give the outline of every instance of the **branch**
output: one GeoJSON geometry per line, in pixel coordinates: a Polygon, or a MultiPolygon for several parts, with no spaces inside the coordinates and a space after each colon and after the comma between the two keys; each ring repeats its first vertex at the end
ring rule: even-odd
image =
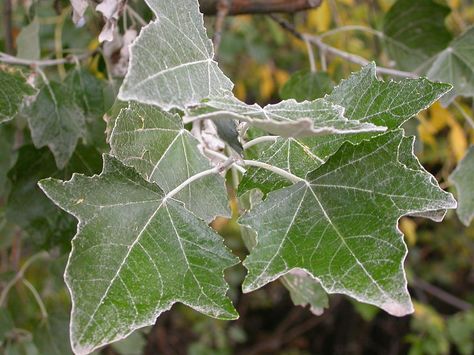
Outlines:
{"type": "Polygon", "coordinates": [[[12,0],[5,0],[4,5],[3,14],[4,28],[5,46],[7,53],[13,54],[13,48],[14,50],[13,40],[12,17],[12,0]]]}
{"type": "MultiPolygon", "coordinates": [[[[284,29],[300,40],[309,42],[317,46],[321,52],[331,54],[339,57],[349,62],[363,66],[371,63],[366,59],[354,54],[346,52],[337,48],[330,46],[322,41],[322,37],[301,33],[291,24],[287,21],[271,14],[270,17],[280,25],[284,29]]],[[[376,70],[378,74],[385,74],[398,77],[409,78],[415,78],[419,77],[415,73],[396,70],[394,69],[377,66],[376,70]]]]}
{"type": "Polygon", "coordinates": [[[235,161],[233,157],[229,157],[225,162],[214,168],[207,170],[192,176],[177,187],[173,190],[166,194],[163,199],[163,203],[172,198],[182,190],[193,182],[210,175],[219,174],[227,170],[235,161]]]}
{"type": "MultiPolygon", "coordinates": [[[[306,10],[318,7],[321,5],[322,0],[232,0],[228,15],[251,14],[278,13],[292,13],[306,10]]],[[[200,0],[200,7],[202,12],[206,15],[216,15],[218,12],[218,5],[220,0],[200,0]]]]}
{"type": "Polygon", "coordinates": [[[45,259],[49,258],[49,253],[42,251],[32,256],[25,262],[21,268],[16,274],[13,279],[11,279],[2,291],[0,295],[0,308],[4,306],[9,292],[12,287],[19,281],[23,278],[26,271],[32,263],[38,260],[45,259]]]}
{"type": "Polygon", "coordinates": [[[439,299],[452,306],[460,310],[465,311],[472,309],[473,306],[469,303],[427,282],[421,279],[414,279],[414,286],[419,288],[424,291],[439,299]]]}
{"type": "Polygon", "coordinates": [[[86,59],[89,57],[94,55],[97,51],[93,51],[76,56],[70,55],[64,58],[59,59],[41,60],[29,60],[16,57],[0,52],[0,62],[13,65],[22,65],[36,67],[50,66],[54,66],[60,64],[72,64],[78,61],[86,59]]]}

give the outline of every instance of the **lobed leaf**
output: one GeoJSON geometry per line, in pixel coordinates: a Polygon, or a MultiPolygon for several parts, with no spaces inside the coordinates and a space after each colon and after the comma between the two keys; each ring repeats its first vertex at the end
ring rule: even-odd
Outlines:
{"type": "MultiPolygon", "coordinates": [[[[209,160],[202,155],[198,148],[199,143],[184,127],[181,119],[178,115],[165,112],[156,107],[135,103],[130,103],[128,108],[122,110],[117,119],[111,138],[112,153],[125,164],[135,168],[147,181],[154,182],[166,193],[171,191],[192,176],[211,168],[209,160]]],[[[230,217],[227,195],[224,178],[218,175],[209,175],[190,184],[174,197],[183,202],[187,208],[198,216],[209,222],[217,216],[230,217]]]]}
{"type": "Polygon", "coordinates": [[[83,111],[77,106],[73,95],[67,85],[51,81],[43,84],[35,100],[27,109],[25,113],[27,116],[33,142],[37,149],[47,146],[53,154],[57,165],[59,169],[64,168],[75,150],[79,138],[83,137],[85,133],[85,119],[83,111]]]}
{"type": "MultiPolygon", "coordinates": [[[[339,84],[330,95],[326,96],[326,100],[345,108],[344,116],[351,120],[385,126],[391,129],[399,127],[414,115],[425,109],[450,90],[451,86],[447,84],[435,83],[425,79],[405,79],[398,82],[391,81],[387,82],[379,81],[376,76],[375,65],[372,63],[339,84]]],[[[381,132],[361,132],[344,135],[332,135],[297,138],[280,138],[263,152],[259,160],[285,170],[299,177],[304,178],[307,172],[316,168],[322,164],[347,141],[356,144],[381,132]]],[[[288,181],[280,176],[263,169],[251,167],[246,172],[239,187],[239,194],[257,187],[266,193],[289,185],[288,181]]]]}
{"type": "Polygon", "coordinates": [[[474,96],[474,28],[473,26],[460,36],[453,40],[446,49],[441,52],[431,61],[431,65],[426,74],[432,80],[442,81],[452,84],[454,88],[443,100],[443,104],[448,104],[458,95],[469,97],[474,96]]]}
{"type": "Polygon", "coordinates": [[[223,319],[235,319],[237,315],[230,301],[225,295],[227,287],[222,274],[225,269],[235,264],[236,260],[225,248],[220,237],[202,221],[197,218],[180,203],[168,197],[157,185],[147,182],[132,168],[127,167],[112,157],[105,155],[103,172],[99,175],[91,177],[76,175],[68,182],[51,179],[44,180],[39,184],[51,200],[79,220],[79,224],[66,270],[65,279],[73,301],[71,320],[71,339],[73,350],[78,354],[86,354],[101,346],[123,338],[136,329],[153,324],[158,316],[178,301],[210,316],[223,319]]]}
{"type": "Polygon", "coordinates": [[[473,189],[474,173],[474,146],[471,146],[464,157],[449,178],[456,187],[459,202],[459,206],[457,210],[457,214],[464,225],[469,226],[474,217],[474,193],[473,189]]]}
{"type": "Polygon", "coordinates": [[[320,167],[307,174],[305,181],[269,194],[267,199],[241,219],[240,223],[254,229],[258,235],[258,243],[244,263],[249,271],[243,286],[244,292],[252,291],[295,269],[302,269],[318,280],[328,293],[344,293],[364,302],[373,304],[394,315],[401,316],[412,312],[412,306],[408,292],[403,264],[406,254],[406,247],[397,226],[398,219],[405,215],[454,208],[456,203],[451,194],[446,193],[433,183],[433,179],[426,171],[412,170],[398,160],[401,143],[405,140],[401,131],[397,130],[363,142],[356,146],[347,142],[320,167]]]}
{"type": "Polygon", "coordinates": [[[131,46],[131,57],[128,71],[118,96],[120,100],[128,101],[133,100],[143,103],[156,105],[166,110],[174,107],[183,109],[188,106],[197,104],[204,98],[218,94],[223,90],[231,90],[233,86],[231,82],[223,73],[213,59],[214,55],[212,44],[206,34],[203,22],[203,17],[199,10],[198,0],[145,0],[156,16],[156,20],[144,27],[139,36],[131,46]]]}
{"type": "Polygon", "coordinates": [[[34,95],[37,91],[28,84],[22,74],[13,70],[14,69],[8,70],[0,67],[0,124],[10,120],[17,114],[22,103],[25,97],[34,95]]]}

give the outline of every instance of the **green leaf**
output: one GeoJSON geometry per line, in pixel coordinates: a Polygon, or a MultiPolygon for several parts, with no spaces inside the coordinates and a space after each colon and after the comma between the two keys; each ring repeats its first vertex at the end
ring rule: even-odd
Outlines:
{"type": "Polygon", "coordinates": [[[78,107],[82,110],[85,117],[86,130],[84,138],[86,144],[95,145],[105,151],[108,148],[105,143],[105,134],[106,126],[103,117],[108,108],[107,90],[111,88],[106,85],[104,81],[98,79],[85,69],[79,68],[69,72],[65,82],[71,92],[78,107]]]}
{"type": "Polygon", "coordinates": [[[325,308],[328,308],[329,304],[328,296],[318,280],[315,279],[305,272],[301,270],[292,270],[281,278],[282,284],[289,290],[292,301],[295,305],[305,307],[309,305],[311,312],[316,315],[320,315],[323,314],[325,308]]]}
{"type": "Polygon", "coordinates": [[[14,152],[14,148],[15,128],[10,125],[0,125],[0,198],[4,197],[8,190],[9,186],[9,182],[7,178],[7,174],[10,169],[14,164],[16,160],[16,152],[14,152]]]}
{"type": "Polygon", "coordinates": [[[447,29],[445,25],[445,19],[450,12],[450,8],[431,0],[398,0],[391,8],[386,15],[384,21],[384,25],[385,41],[390,57],[395,60],[400,68],[404,70],[413,71],[422,65],[434,55],[446,48],[452,37],[451,33],[447,29]]]}
{"type": "Polygon", "coordinates": [[[456,346],[460,354],[464,355],[468,355],[473,354],[474,350],[474,344],[472,340],[474,336],[474,311],[471,310],[456,314],[448,319],[447,323],[447,327],[448,333],[452,341],[456,346]]]}
{"type": "Polygon", "coordinates": [[[17,57],[32,60],[39,60],[41,55],[40,42],[40,26],[39,22],[36,17],[29,25],[23,27],[21,31],[16,39],[17,49],[17,57]]]}
{"type": "Polygon", "coordinates": [[[438,54],[432,61],[431,67],[428,70],[426,75],[432,80],[442,81],[452,84],[454,88],[443,100],[443,104],[448,104],[458,95],[469,97],[474,96],[474,27],[471,28],[452,41],[447,48],[438,54]]]}
{"type": "Polygon", "coordinates": [[[57,165],[59,169],[64,168],[71,157],[76,147],[79,138],[83,137],[85,132],[85,118],[81,109],[76,105],[73,93],[69,90],[68,86],[55,82],[47,82],[41,87],[36,99],[31,106],[27,107],[26,114],[33,142],[37,149],[47,146],[53,154],[57,165]]]}
{"type": "Polygon", "coordinates": [[[28,84],[22,74],[12,69],[5,69],[0,66],[0,124],[10,120],[17,114],[22,103],[25,97],[34,95],[37,91],[28,84]]]}
{"type": "Polygon", "coordinates": [[[167,110],[174,107],[183,109],[188,106],[197,104],[203,99],[212,95],[218,94],[223,90],[231,90],[233,86],[231,82],[223,73],[213,59],[214,55],[212,43],[207,37],[203,22],[203,17],[199,10],[198,0],[145,0],[156,16],[156,20],[145,26],[131,47],[131,58],[128,72],[119,93],[119,99],[126,101],[133,100],[144,103],[157,105],[167,110]]]}
{"type": "Polygon", "coordinates": [[[403,265],[407,250],[396,224],[402,216],[415,213],[454,208],[456,203],[452,196],[434,184],[431,176],[424,171],[410,169],[398,161],[399,148],[404,139],[401,131],[397,130],[363,142],[356,146],[346,142],[323,166],[307,174],[305,181],[269,194],[267,199],[240,220],[241,224],[249,226],[258,233],[258,243],[244,263],[249,271],[243,285],[244,292],[255,290],[295,269],[302,269],[318,280],[328,293],[341,293],[349,295],[363,302],[373,304],[394,315],[401,316],[412,312],[412,306],[408,291],[403,265]]]}
{"type": "Polygon", "coordinates": [[[58,310],[56,306],[52,312],[48,312],[48,318],[43,320],[39,326],[35,330],[33,335],[34,337],[34,342],[39,351],[39,354],[58,355],[65,355],[72,354],[69,338],[68,324],[69,322],[68,315],[61,310],[58,310]]]}
{"type": "Polygon", "coordinates": [[[469,226],[474,217],[474,193],[473,189],[474,173],[474,146],[471,146],[462,160],[448,179],[456,186],[459,204],[457,211],[458,216],[464,225],[469,226]]]}
{"type": "Polygon", "coordinates": [[[347,79],[342,81],[326,99],[331,102],[345,108],[344,114],[348,119],[366,122],[392,129],[399,127],[409,119],[430,106],[445,94],[451,90],[452,86],[448,84],[430,81],[424,78],[414,79],[405,79],[398,81],[382,81],[377,79],[375,63],[371,63],[358,72],[353,74],[347,79]]]}
{"type": "MultiPolygon", "coordinates": [[[[181,119],[178,115],[165,112],[156,107],[131,102],[128,108],[122,110],[117,119],[111,138],[112,153],[126,165],[134,167],[146,180],[158,184],[166,194],[171,191],[192,176],[211,168],[209,160],[201,154],[198,148],[199,143],[184,127],[181,119]]],[[[210,223],[216,216],[230,217],[227,194],[224,179],[217,175],[211,175],[193,182],[174,197],[184,203],[188,209],[210,223]]]]}
{"type": "Polygon", "coordinates": [[[263,108],[257,104],[251,105],[246,104],[237,99],[231,93],[227,93],[223,96],[211,98],[199,106],[188,111],[184,119],[187,122],[203,119],[212,119],[216,121],[226,119],[234,119],[248,123],[253,126],[275,135],[287,137],[298,137],[334,134],[348,134],[357,132],[384,131],[385,127],[378,127],[372,124],[349,120],[343,116],[344,108],[333,104],[324,99],[303,102],[299,103],[293,99],[282,101],[278,104],[268,105],[263,108]]]}
{"type": "Polygon", "coordinates": [[[129,168],[113,158],[105,154],[103,173],[90,177],[75,175],[68,183],[52,179],[43,180],[39,185],[52,200],[79,220],[78,232],[73,241],[73,248],[66,270],[65,279],[72,297],[71,338],[73,349],[77,354],[85,354],[103,345],[123,338],[138,328],[153,324],[158,316],[178,301],[210,316],[223,319],[235,319],[237,315],[230,301],[225,295],[227,287],[223,277],[223,270],[235,264],[236,260],[225,248],[221,238],[202,221],[197,218],[180,203],[170,198],[156,185],[145,181],[133,168],[129,168]]]}
{"type": "Polygon", "coordinates": [[[26,145],[19,150],[19,156],[16,164],[8,174],[12,184],[12,188],[8,201],[6,215],[9,221],[18,225],[28,233],[30,237],[29,241],[36,247],[50,248],[59,244],[65,249],[69,248],[70,240],[75,231],[75,220],[57,208],[42,192],[37,186],[37,182],[43,178],[52,177],[63,179],[69,179],[73,172],[92,174],[100,172],[101,163],[100,155],[95,149],[81,146],[75,151],[68,165],[63,170],[58,170],[52,155],[47,149],[36,150],[32,145],[26,145]]]}
{"type": "MultiPolygon", "coordinates": [[[[344,116],[351,120],[385,126],[391,129],[399,127],[413,116],[428,107],[446,93],[452,87],[448,84],[434,83],[424,79],[405,79],[398,82],[391,81],[387,82],[379,81],[376,76],[375,65],[370,64],[340,83],[325,99],[335,104],[345,108],[344,116]]],[[[341,135],[334,135],[284,139],[280,138],[272,145],[265,149],[259,160],[287,171],[299,177],[304,178],[307,172],[318,167],[340,148],[346,140],[356,144],[375,135],[380,132],[370,132],[341,135]]],[[[287,180],[264,169],[251,167],[246,172],[239,187],[239,194],[254,188],[259,188],[265,193],[290,185],[287,180]]]]}
{"type": "Polygon", "coordinates": [[[313,72],[306,70],[295,72],[280,90],[280,97],[285,100],[294,99],[299,102],[307,100],[314,100],[322,97],[331,92],[334,86],[334,84],[326,72],[313,72]]]}
{"type": "MultiPolygon", "coordinates": [[[[290,297],[295,305],[304,307],[309,305],[311,312],[317,315],[321,315],[328,306],[328,298],[326,293],[320,283],[302,270],[294,270],[284,275],[279,279],[284,286],[290,293],[290,297]]],[[[240,207],[246,210],[250,210],[256,205],[261,202],[263,196],[260,191],[255,189],[242,196],[239,200],[240,207]]],[[[241,235],[245,245],[250,252],[257,245],[257,235],[253,230],[245,226],[241,226],[241,235]]]]}
{"type": "Polygon", "coordinates": [[[81,68],[72,70],[68,73],[65,83],[69,88],[78,106],[83,110],[84,114],[87,118],[95,118],[100,117],[105,113],[106,109],[105,104],[106,104],[106,100],[104,92],[105,88],[104,82],[98,79],[86,70],[81,68]]]}

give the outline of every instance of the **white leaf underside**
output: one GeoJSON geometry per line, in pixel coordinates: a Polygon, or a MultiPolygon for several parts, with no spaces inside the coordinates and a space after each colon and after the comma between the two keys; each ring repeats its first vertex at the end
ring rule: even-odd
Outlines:
{"type": "Polygon", "coordinates": [[[194,0],[178,0],[172,1],[146,0],[156,16],[156,20],[143,28],[140,34],[131,47],[131,56],[129,69],[119,93],[119,98],[126,101],[133,100],[143,103],[157,105],[167,111],[174,107],[183,109],[188,106],[198,104],[203,99],[224,90],[231,90],[233,86],[232,82],[224,75],[213,58],[212,42],[208,39],[203,23],[203,17],[199,10],[198,2],[194,0]]]}
{"type": "Polygon", "coordinates": [[[383,132],[387,128],[369,123],[364,123],[354,120],[349,120],[344,117],[344,108],[329,102],[324,99],[318,99],[313,101],[297,102],[291,99],[272,105],[268,105],[263,108],[256,104],[252,105],[245,104],[236,98],[230,93],[222,93],[222,96],[214,96],[197,107],[188,110],[184,118],[185,123],[197,120],[208,119],[218,120],[235,119],[244,122],[275,135],[285,137],[299,137],[336,134],[347,134],[359,132],[383,132]]]}

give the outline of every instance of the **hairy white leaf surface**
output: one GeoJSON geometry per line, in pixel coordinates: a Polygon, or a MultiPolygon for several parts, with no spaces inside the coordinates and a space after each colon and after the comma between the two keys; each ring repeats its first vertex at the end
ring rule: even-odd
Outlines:
{"type": "Polygon", "coordinates": [[[156,105],[168,110],[175,107],[182,109],[188,106],[198,104],[205,98],[219,93],[223,90],[231,90],[233,86],[231,82],[223,73],[213,59],[214,55],[212,43],[208,38],[203,23],[203,17],[199,10],[199,4],[197,0],[145,0],[156,15],[156,20],[144,27],[136,40],[131,47],[131,57],[129,69],[119,93],[119,99],[127,101],[134,100],[143,103],[156,105]]]}
{"type": "Polygon", "coordinates": [[[249,105],[237,99],[229,92],[221,96],[214,96],[197,107],[188,110],[184,118],[185,122],[207,119],[213,119],[214,121],[234,119],[244,122],[275,135],[286,137],[299,137],[334,134],[347,134],[359,132],[383,132],[387,128],[368,123],[364,123],[354,120],[349,120],[344,117],[344,108],[334,104],[324,99],[319,99],[311,101],[298,102],[292,99],[283,101],[277,104],[268,105],[263,108],[257,104],[249,105]]]}

